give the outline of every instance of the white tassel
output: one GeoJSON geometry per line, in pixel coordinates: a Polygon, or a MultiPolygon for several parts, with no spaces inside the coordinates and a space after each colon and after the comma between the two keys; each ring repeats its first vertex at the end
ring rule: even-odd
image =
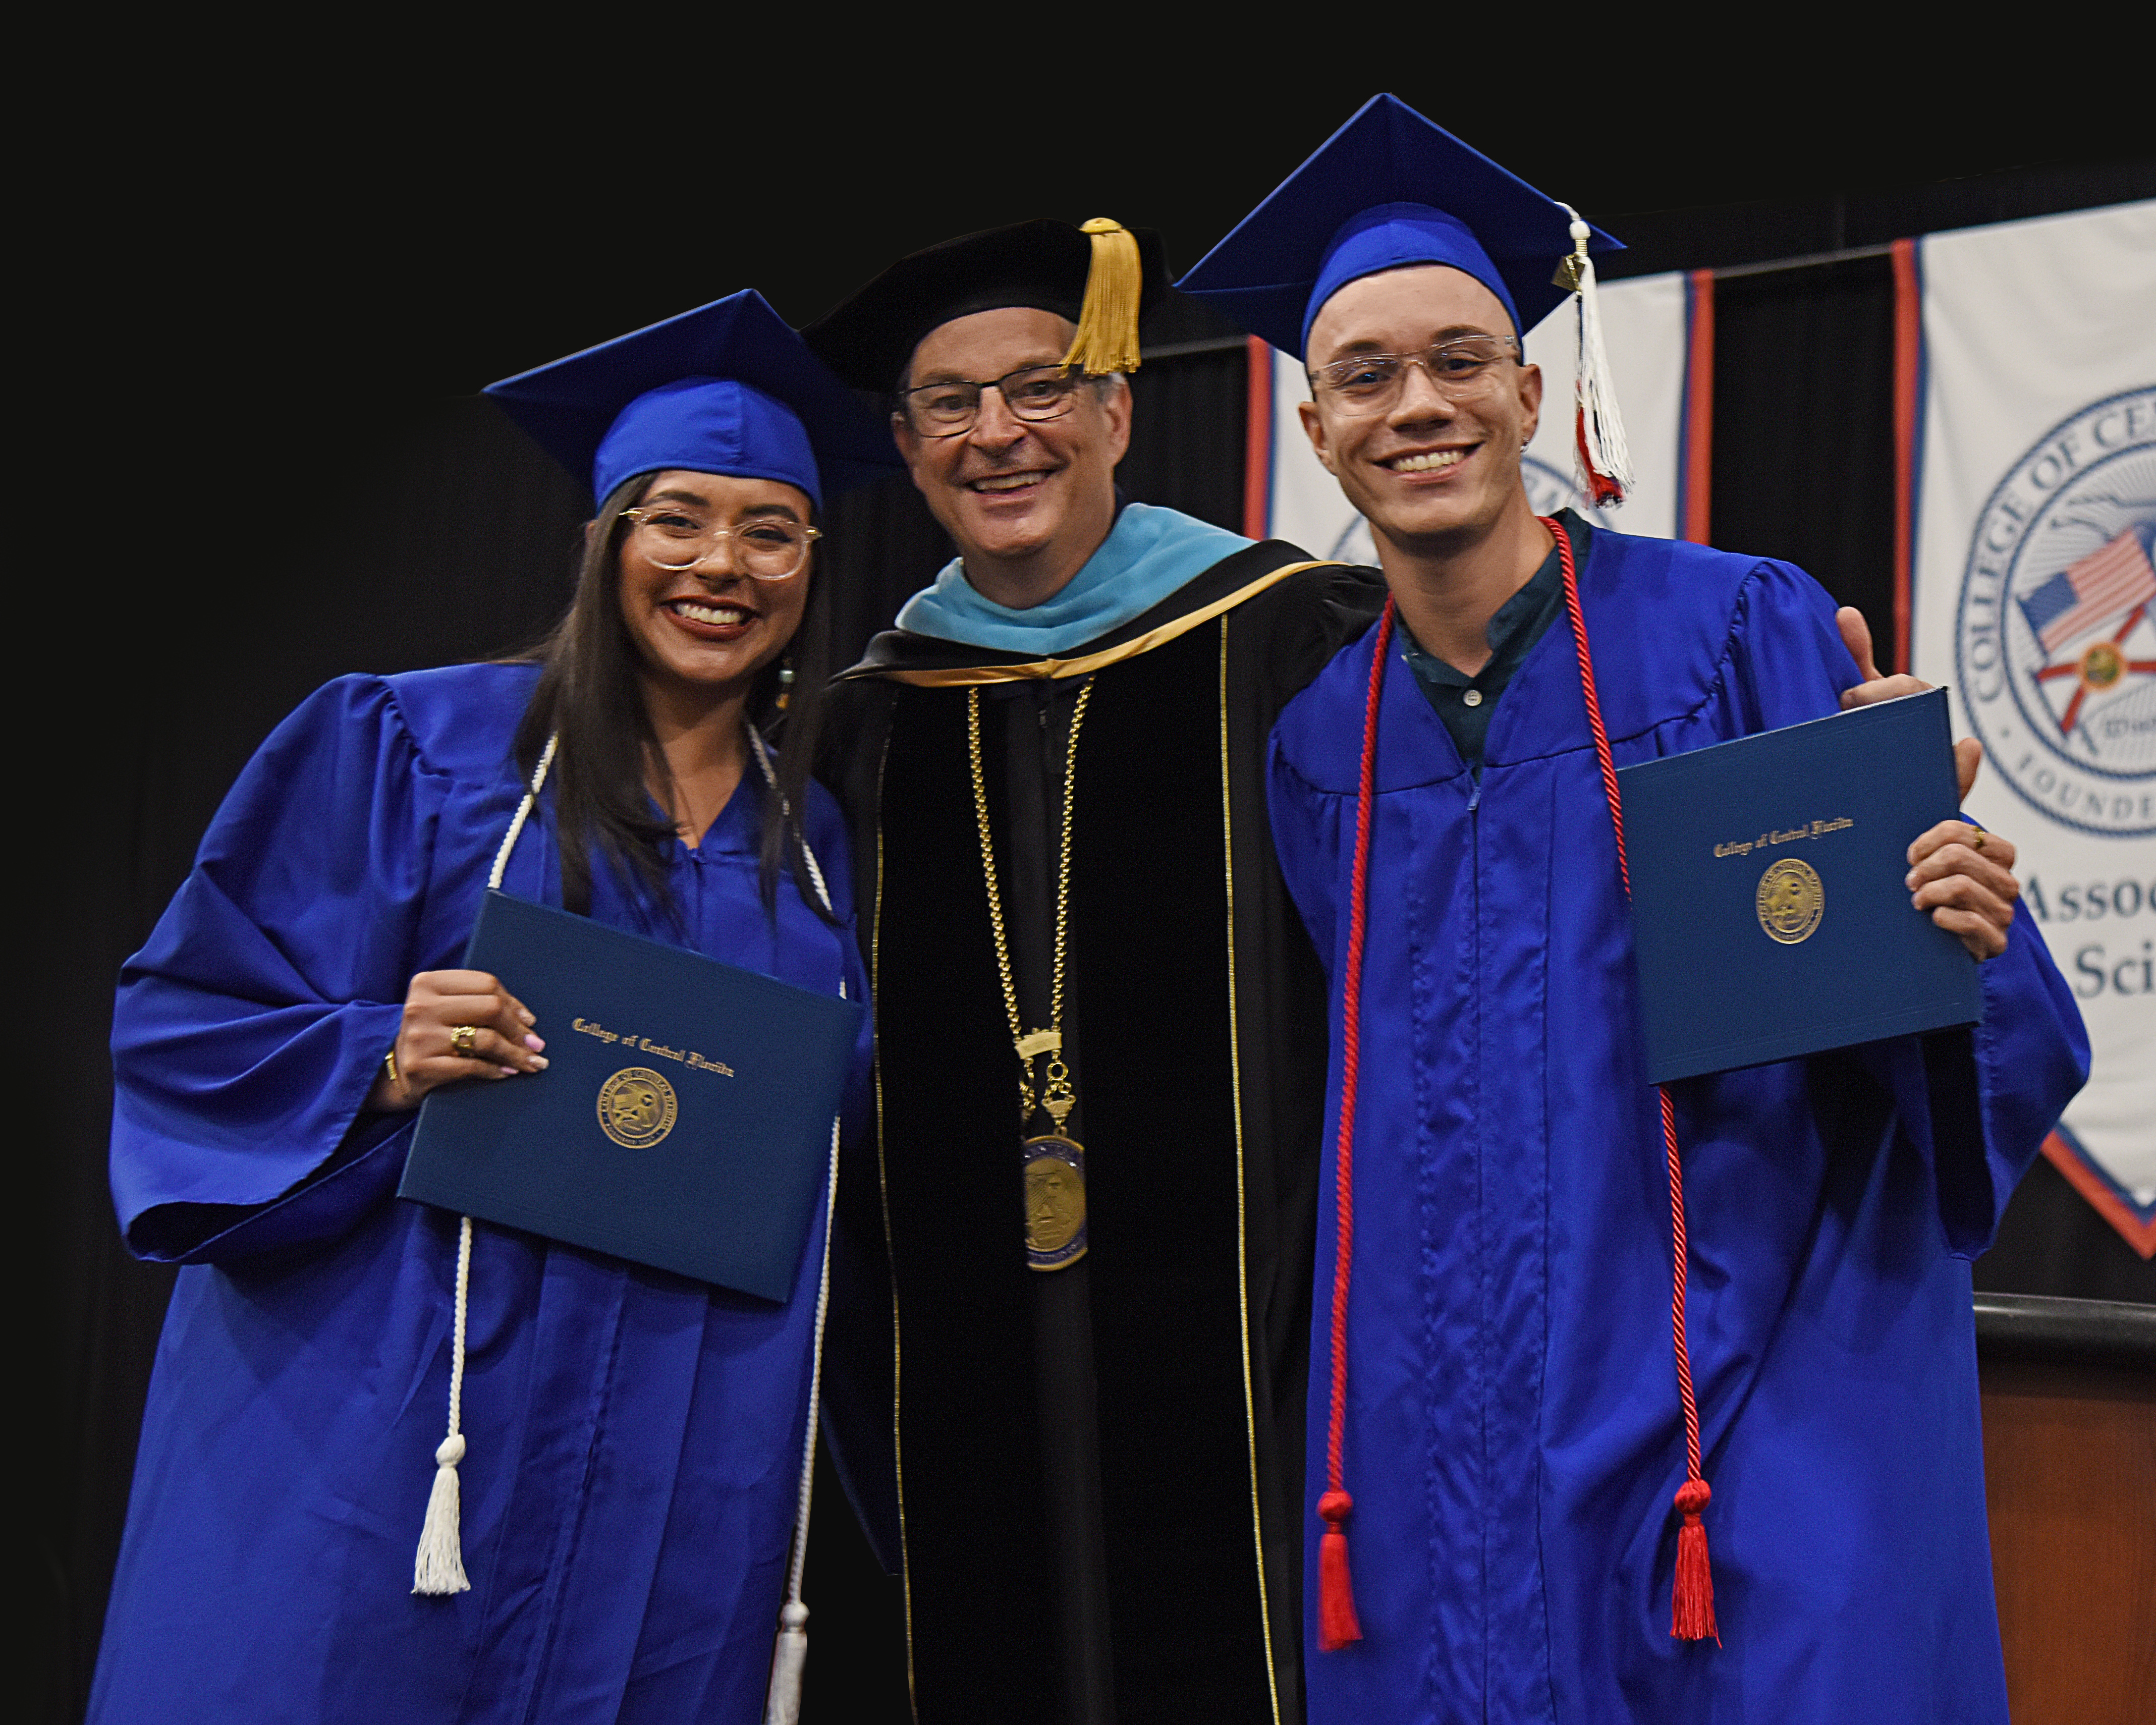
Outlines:
{"type": "Polygon", "coordinates": [[[764,1725],[798,1725],[807,1647],[808,1608],[797,1599],[789,1601],[782,1609],[780,1631],[776,1640],[764,1716],[764,1725]]]}
{"type": "Polygon", "coordinates": [[[461,1560],[459,1477],[456,1468],[465,1451],[465,1442],[460,1433],[445,1439],[435,1451],[438,1466],[415,1560],[413,1593],[426,1595],[446,1595],[470,1589],[461,1560]]]}
{"type": "Polygon", "coordinates": [[[1592,229],[1569,205],[1561,205],[1571,218],[1569,232],[1574,248],[1560,269],[1558,280],[1574,289],[1578,320],[1574,456],[1578,485],[1581,494],[1597,507],[1621,506],[1635,479],[1603,336],[1596,275],[1587,249],[1592,229]]]}
{"type": "Polygon", "coordinates": [[[460,1486],[457,1467],[467,1451],[460,1428],[472,1228],[470,1217],[460,1219],[452,1340],[448,1434],[435,1451],[437,1469],[415,1557],[413,1594],[441,1596],[470,1589],[460,1552],[460,1486]]]}

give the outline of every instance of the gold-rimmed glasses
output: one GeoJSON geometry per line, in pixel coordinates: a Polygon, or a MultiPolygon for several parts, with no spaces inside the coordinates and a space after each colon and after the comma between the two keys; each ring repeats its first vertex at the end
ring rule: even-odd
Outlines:
{"type": "Polygon", "coordinates": [[[1452,401],[1464,399],[1491,386],[1499,362],[1519,352],[1517,338],[1477,333],[1440,341],[1422,352],[1404,354],[1366,353],[1355,355],[1317,367],[1308,373],[1313,388],[1344,415],[1363,415],[1389,411],[1398,400],[1408,371],[1419,365],[1439,392],[1452,401]]]}
{"type": "Polygon", "coordinates": [[[812,542],[821,536],[819,529],[783,516],[752,516],[730,526],[721,526],[706,513],[688,506],[670,504],[627,509],[622,517],[632,523],[631,542],[638,553],[657,567],[672,571],[688,571],[719,557],[731,545],[735,565],[744,573],[757,580],[776,581],[791,578],[805,566],[812,542]]]}

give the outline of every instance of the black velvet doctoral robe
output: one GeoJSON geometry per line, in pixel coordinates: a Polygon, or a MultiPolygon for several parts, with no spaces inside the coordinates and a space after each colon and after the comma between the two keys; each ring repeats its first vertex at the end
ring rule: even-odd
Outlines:
{"type": "Polygon", "coordinates": [[[1383,603],[1378,578],[1269,542],[1229,556],[1144,614],[1053,661],[892,631],[835,690],[829,773],[856,839],[861,923],[876,999],[878,1133],[842,1176],[825,1391],[833,1452],[886,1563],[903,1563],[914,1709],[924,1725],[1095,1719],[1108,1702],[1121,1722],[1294,1722],[1301,1717],[1299,1486],[1326,1037],[1323,977],[1283,887],[1265,817],[1264,750],[1277,712],[1383,603]],[[1043,1023],[1063,739],[1080,678],[1094,683],[1075,757],[1065,1012],[1086,1161],[1090,1252],[1073,1270],[1031,1271],[1024,1250],[1019,1142],[1018,1070],[998,976],[968,756],[967,689],[981,685],[983,771],[1027,1029],[1043,1023]]]}

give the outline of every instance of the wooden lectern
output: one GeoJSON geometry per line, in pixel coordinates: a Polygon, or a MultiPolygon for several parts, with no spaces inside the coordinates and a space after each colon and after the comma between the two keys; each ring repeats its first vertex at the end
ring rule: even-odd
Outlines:
{"type": "Polygon", "coordinates": [[[2011,1714],[2015,1725],[2140,1725],[2156,1717],[2156,1307],[2104,1301],[1978,1293],[1975,1302],[1992,1555],[2011,1714]]]}

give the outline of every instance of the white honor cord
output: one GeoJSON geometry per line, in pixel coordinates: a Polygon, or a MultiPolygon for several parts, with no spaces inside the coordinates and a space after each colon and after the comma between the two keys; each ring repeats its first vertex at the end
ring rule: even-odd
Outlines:
{"type": "MultiPolygon", "coordinates": [[[[782,819],[791,821],[793,812],[780,790],[766,742],[752,726],[747,727],[752,749],[768,788],[779,796],[782,819]]],[[[826,911],[833,911],[832,901],[824,875],[810,847],[803,828],[801,831],[802,852],[814,889],[826,911]]]]}
{"type": "MultiPolygon", "coordinates": [[[[834,1117],[829,1158],[824,1239],[814,1329],[811,1373],[794,1532],[787,1592],[774,1645],[763,1725],[797,1725],[807,1650],[808,1609],[803,1600],[803,1584],[812,1503],[814,1459],[819,1424],[821,1359],[829,1295],[830,1252],[839,1168],[840,1122],[834,1117]]],[[[803,830],[801,834],[802,853],[813,884],[827,911],[833,908],[829,891],[803,830]]],[[[763,738],[750,726],[752,746],[769,789],[778,795],[778,783],[763,738]]],[[[781,796],[781,818],[791,820],[792,812],[781,796]]],[[[843,976],[839,993],[847,997],[843,976]]]]}
{"type": "Polygon", "coordinates": [[[819,1431],[821,1359],[829,1293],[830,1250],[839,1166],[839,1121],[834,1117],[827,1181],[824,1233],[814,1321],[812,1366],[794,1535],[787,1591],[774,1646],[763,1725],[797,1725],[807,1650],[808,1609],[803,1600],[803,1574],[810,1520],[815,1451],[819,1431]]]}
{"type": "MultiPolygon", "coordinates": [[[[437,1470],[415,1558],[413,1594],[443,1596],[470,1589],[461,1560],[459,1465],[467,1451],[461,1430],[461,1409],[473,1224],[469,1215],[460,1218],[453,1325],[447,1435],[435,1452],[437,1470]]],[[[541,791],[557,750],[558,736],[549,738],[494,860],[488,880],[489,890],[499,890],[511,852],[541,791]]]]}
{"type": "Polygon", "coordinates": [[[489,891],[500,889],[511,852],[531,812],[558,748],[558,734],[550,737],[539,757],[529,786],[511,820],[493,862],[488,880],[489,891]]]}

